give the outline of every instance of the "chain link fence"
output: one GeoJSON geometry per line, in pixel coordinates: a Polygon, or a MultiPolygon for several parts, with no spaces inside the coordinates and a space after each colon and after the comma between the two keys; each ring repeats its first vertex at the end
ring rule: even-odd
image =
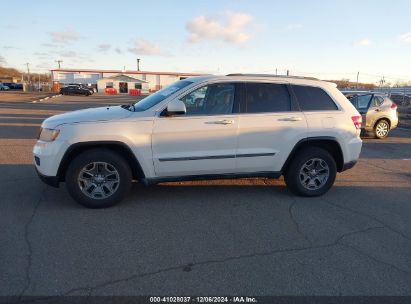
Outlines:
{"type": "Polygon", "coordinates": [[[391,99],[399,105],[404,106],[411,106],[411,87],[380,87],[382,88],[377,88],[373,90],[375,91],[383,93],[384,93],[389,95],[391,99]]]}

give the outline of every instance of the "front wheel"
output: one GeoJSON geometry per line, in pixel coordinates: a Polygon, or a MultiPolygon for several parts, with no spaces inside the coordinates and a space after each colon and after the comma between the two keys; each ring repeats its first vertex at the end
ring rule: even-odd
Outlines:
{"type": "Polygon", "coordinates": [[[319,196],[325,194],[331,187],[335,181],[337,169],[336,168],[336,164],[334,159],[326,150],[315,147],[310,147],[298,152],[288,167],[284,175],[287,186],[295,194],[303,196],[319,196]]]}
{"type": "Polygon", "coordinates": [[[123,199],[131,187],[132,177],[131,171],[127,162],[120,156],[116,153],[106,149],[93,149],[84,152],[77,156],[70,164],[66,173],[66,185],[69,193],[77,202],[86,207],[91,208],[102,208],[109,207],[117,203],[123,199]]]}
{"type": "Polygon", "coordinates": [[[388,121],[384,120],[381,120],[375,125],[374,130],[375,138],[382,139],[388,136],[390,128],[388,121]]]}

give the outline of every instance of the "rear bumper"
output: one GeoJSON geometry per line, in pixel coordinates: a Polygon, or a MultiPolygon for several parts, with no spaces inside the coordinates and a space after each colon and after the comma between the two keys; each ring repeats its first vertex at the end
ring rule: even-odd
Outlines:
{"type": "Polygon", "coordinates": [[[356,165],[357,161],[355,160],[356,161],[351,161],[347,163],[344,164],[342,169],[341,172],[348,170],[352,168],[356,165]]]}
{"type": "Polygon", "coordinates": [[[40,179],[46,184],[53,187],[58,188],[59,186],[59,182],[60,182],[58,177],[56,176],[48,176],[41,174],[38,170],[36,166],[36,171],[40,179]]]}
{"type": "Polygon", "coordinates": [[[358,160],[361,152],[362,146],[362,141],[360,137],[356,137],[352,138],[343,145],[341,145],[343,152],[343,156],[344,162],[343,167],[341,171],[343,171],[353,167],[358,160]]]}
{"type": "Polygon", "coordinates": [[[376,124],[379,120],[383,119],[388,121],[390,125],[390,131],[398,126],[399,119],[398,112],[392,112],[391,115],[380,117],[379,117],[374,120],[369,120],[363,128],[365,131],[370,132],[374,132],[374,128],[376,124]]]}

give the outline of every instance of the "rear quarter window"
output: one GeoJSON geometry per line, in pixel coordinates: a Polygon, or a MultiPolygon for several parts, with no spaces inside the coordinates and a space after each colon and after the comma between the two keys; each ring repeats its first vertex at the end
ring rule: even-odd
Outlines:
{"type": "Polygon", "coordinates": [[[316,87],[293,85],[292,87],[297,100],[299,104],[302,111],[323,111],[338,110],[337,106],[328,94],[323,89],[316,87]]]}

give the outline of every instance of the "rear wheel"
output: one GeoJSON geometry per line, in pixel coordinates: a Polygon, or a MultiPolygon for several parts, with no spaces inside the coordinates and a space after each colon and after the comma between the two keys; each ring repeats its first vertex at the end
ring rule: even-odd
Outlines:
{"type": "Polygon", "coordinates": [[[376,138],[381,139],[382,139],[388,136],[390,128],[388,121],[387,121],[383,119],[383,120],[378,121],[374,128],[374,134],[376,138]]]}
{"type": "Polygon", "coordinates": [[[322,195],[328,191],[335,181],[337,169],[336,168],[336,164],[334,159],[326,150],[315,147],[310,147],[298,152],[285,172],[285,181],[289,189],[295,194],[303,196],[318,196],[322,195]]]}
{"type": "Polygon", "coordinates": [[[127,162],[120,156],[116,153],[105,149],[93,149],[82,153],[75,158],[70,164],[66,174],[66,183],[68,191],[75,200],[82,205],[89,208],[102,208],[109,207],[117,203],[123,199],[131,187],[132,177],[131,171],[127,162]]]}

